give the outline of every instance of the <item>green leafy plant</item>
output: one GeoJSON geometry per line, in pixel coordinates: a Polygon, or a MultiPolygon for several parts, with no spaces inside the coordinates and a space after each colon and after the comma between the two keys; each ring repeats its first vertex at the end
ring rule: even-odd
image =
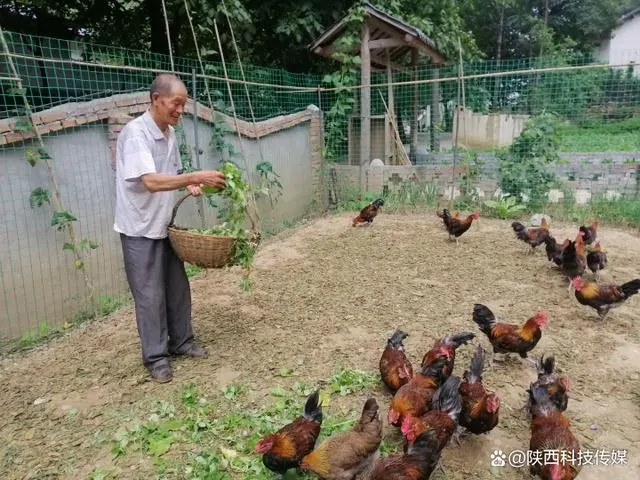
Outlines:
{"type": "Polygon", "coordinates": [[[516,198],[512,196],[506,196],[498,200],[485,200],[484,205],[489,208],[493,215],[501,219],[506,219],[513,218],[518,215],[518,213],[526,209],[526,205],[518,204],[516,198]]]}
{"type": "Polygon", "coordinates": [[[222,224],[209,228],[192,230],[209,235],[221,235],[235,237],[234,253],[236,265],[243,267],[245,273],[243,281],[243,287],[248,290],[251,286],[248,281],[248,277],[256,249],[255,243],[245,228],[245,224],[247,212],[247,192],[250,186],[242,179],[242,172],[235,163],[227,160],[219,170],[226,176],[226,187],[222,190],[207,186],[203,187],[203,193],[208,196],[212,205],[219,206],[219,217],[223,220],[222,224]],[[218,195],[220,199],[219,203],[212,199],[213,195],[218,195]]]}
{"type": "Polygon", "coordinates": [[[501,179],[501,189],[522,201],[526,201],[533,208],[537,208],[545,202],[547,193],[556,177],[549,166],[560,159],[558,153],[560,138],[557,132],[557,118],[552,114],[544,113],[533,117],[526,122],[525,127],[520,135],[507,149],[499,150],[497,154],[501,179]]]}
{"type": "MultiPolygon", "coordinates": [[[[59,184],[52,157],[45,147],[43,139],[37,127],[33,122],[33,112],[27,96],[27,90],[22,84],[22,80],[16,80],[16,87],[9,89],[9,94],[21,98],[23,106],[18,109],[18,117],[13,126],[13,131],[25,133],[30,131],[34,132],[36,147],[26,148],[26,159],[31,167],[36,168],[44,165],[50,184],[50,189],[40,186],[32,190],[29,197],[29,203],[32,209],[49,205],[54,209],[50,225],[66,235],[66,240],[63,249],[73,253],[75,267],[83,272],[83,278],[87,287],[89,304],[95,309],[94,288],[89,276],[85,270],[85,252],[99,247],[95,241],[87,239],[78,239],[74,226],[77,219],[73,213],[64,205],[59,188],[59,184]]],[[[14,77],[20,78],[12,59],[8,57],[7,64],[14,77]]],[[[9,54],[10,50],[3,33],[0,33],[0,42],[5,53],[9,54]]]]}

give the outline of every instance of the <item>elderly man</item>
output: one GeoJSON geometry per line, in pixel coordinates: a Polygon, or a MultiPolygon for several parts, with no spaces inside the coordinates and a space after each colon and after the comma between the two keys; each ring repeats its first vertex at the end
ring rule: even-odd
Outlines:
{"type": "Polygon", "coordinates": [[[181,164],[173,125],[177,124],[184,110],[188,95],[185,85],[177,76],[170,74],[159,74],[150,86],[150,108],[142,115],[130,121],[122,130],[117,140],[116,159],[116,201],[114,230],[120,234],[126,275],[134,299],[137,327],[140,338],[143,362],[154,380],[163,383],[171,381],[173,375],[169,360],[169,354],[204,358],[208,352],[194,342],[191,320],[191,293],[183,262],[176,256],[169,242],[167,228],[175,202],[174,191],[185,186],[192,195],[201,195],[200,185],[225,188],[224,174],[214,170],[207,170],[178,174],[181,164]]]}

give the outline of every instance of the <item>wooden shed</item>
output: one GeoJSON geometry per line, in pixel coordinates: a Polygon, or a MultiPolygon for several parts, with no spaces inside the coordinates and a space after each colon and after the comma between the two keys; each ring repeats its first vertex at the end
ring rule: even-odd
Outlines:
{"type": "MultiPolygon", "coordinates": [[[[355,55],[359,52],[361,60],[361,87],[359,120],[360,134],[359,157],[360,167],[371,161],[371,74],[372,70],[387,71],[388,83],[393,83],[392,70],[400,70],[413,66],[416,77],[419,54],[423,53],[434,63],[442,65],[446,64],[446,58],[437,48],[435,42],[418,29],[391,15],[375,7],[370,2],[363,2],[364,18],[360,33],[360,41],[349,50],[345,51],[336,46],[337,40],[346,33],[347,21],[346,16],[335,23],[317,38],[309,47],[310,52],[328,58],[333,58],[333,54],[339,51],[355,55]]],[[[385,117],[388,126],[385,137],[397,135],[397,125],[394,112],[393,87],[388,85],[388,113],[385,117]]],[[[411,121],[411,152],[415,151],[417,144],[418,86],[415,83],[411,121]]],[[[361,181],[364,182],[364,171],[361,167],[361,181]]],[[[388,139],[384,143],[388,145],[388,139]]]]}

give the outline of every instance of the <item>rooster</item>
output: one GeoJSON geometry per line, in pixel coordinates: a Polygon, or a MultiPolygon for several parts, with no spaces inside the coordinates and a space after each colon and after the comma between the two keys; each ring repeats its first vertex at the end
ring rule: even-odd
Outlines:
{"type": "Polygon", "coordinates": [[[374,466],[370,474],[365,480],[428,480],[440,461],[440,450],[438,440],[434,431],[425,431],[416,438],[412,445],[408,447],[407,452],[403,455],[391,454],[379,460],[374,466]]]}
{"type": "Polygon", "coordinates": [[[597,231],[599,223],[596,219],[591,226],[585,226],[583,225],[579,227],[579,231],[584,233],[583,237],[585,245],[589,245],[594,242],[597,236],[597,231]]]}
{"type": "Polygon", "coordinates": [[[460,387],[460,392],[462,400],[462,409],[459,422],[462,428],[458,434],[453,437],[459,445],[459,438],[461,434],[465,434],[469,432],[478,435],[493,430],[498,423],[499,417],[500,400],[497,394],[493,392],[490,393],[486,391],[482,383],[482,375],[484,364],[484,350],[479,344],[470,365],[470,369],[464,372],[463,377],[463,381],[460,387]]]}
{"type": "MultiPolygon", "coordinates": [[[[459,416],[461,411],[461,397],[459,392],[460,378],[456,376],[450,376],[436,392],[433,397],[430,410],[421,416],[413,416],[409,415],[404,418],[402,423],[401,430],[407,441],[407,447],[410,447],[419,436],[426,431],[433,431],[436,435],[438,442],[438,453],[440,453],[449,442],[457,428],[459,416]]],[[[442,469],[442,464],[438,460],[438,468],[442,469]]]]}
{"type": "Polygon", "coordinates": [[[449,211],[445,208],[442,213],[437,212],[438,217],[442,219],[449,236],[450,242],[454,238],[457,245],[459,245],[458,238],[466,232],[470,228],[473,221],[479,219],[479,214],[473,213],[467,216],[464,220],[460,220],[457,215],[452,216],[449,211]]]}
{"type": "Polygon", "coordinates": [[[432,363],[438,358],[443,357],[447,359],[447,364],[444,371],[446,378],[452,374],[454,365],[456,351],[461,345],[466,344],[470,341],[475,338],[475,334],[468,332],[464,332],[451,336],[447,335],[441,339],[436,341],[433,347],[423,357],[421,367],[432,363]]]}
{"type": "Polygon", "coordinates": [[[284,475],[287,470],[298,467],[301,459],[312,451],[320,432],[323,416],[321,405],[319,401],[319,389],[308,395],[302,415],[273,434],[268,435],[259,440],[255,448],[255,452],[263,454],[263,463],[271,471],[284,475]]]}
{"type": "Polygon", "coordinates": [[[592,273],[593,273],[596,280],[599,278],[599,272],[605,268],[607,264],[607,257],[606,252],[601,249],[600,242],[596,242],[594,248],[587,253],[586,260],[587,266],[592,273]]]}
{"type": "Polygon", "coordinates": [[[379,407],[375,398],[369,398],[365,403],[359,420],[351,429],[331,436],[323,441],[319,446],[302,458],[300,465],[300,470],[305,471],[310,470],[322,479],[329,480],[350,480],[359,475],[366,474],[371,468],[376,459],[379,447],[382,440],[382,422],[379,417],[379,407]]]}
{"type": "Polygon", "coordinates": [[[398,328],[388,340],[379,362],[379,367],[382,380],[387,387],[394,393],[403,385],[407,383],[413,376],[413,370],[411,362],[407,358],[404,350],[403,340],[409,335],[398,328]]]}
{"type": "Polygon", "coordinates": [[[425,366],[406,384],[397,391],[392,399],[388,413],[388,423],[394,426],[400,426],[404,418],[409,415],[416,417],[421,415],[429,410],[432,398],[435,393],[447,376],[444,372],[448,363],[446,358],[442,357],[437,359],[431,364],[425,366]]]}
{"type": "Polygon", "coordinates": [[[380,198],[375,200],[360,211],[359,215],[354,218],[352,222],[352,226],[357,226],[355,225],[362,224],[371,225],[374,219],[377,215],[379,210],[384,204],[384,200],[380,198]]]}
{"type": "Polygon", "coordinates": [[[586,282],[580,277],[575,277],[572,282],[575,292],[575,296],[579,303],[585,306],[588,306],[596,310],[601,320],[604,319],[610,309],[621,305],[632,296],[636,294],[640,291],[640,278],[635,279],[620,285],[614,284],[599,284],[591,282],[586,282]]]}
{"type": "Polygon", "coordinates": [[[567,276],[569,281],[568,291],[570,291],[572,287],[572,279],[581,276],[584,272],[586,268],[586,260],[583,236],[584,232],[579,232],[574,242],[569,241],[562,253],[562,269],[567,276]]]}
{"type": "Polygon", "coordinates": [[[551,236],[545,237],[545,248],[548,260],[554,262],[559,268],[562,264],[562,256],[564,248],[568,245],[569,241],[570,240],[566,240],[564,244],[558,244],[555,238],[551,236]]]}
{"type": "Polygon", "coordinates": [[[545,217],[542,217],[540,228],[527,228],[521,223],[517,221],[512,222],[511,226],[516,235],[516,238],[526,243],[531,247],[529,251],[532,255],[535,251],[535,248],[545,242],[545,239],[550,236],[548,223],[545,217]]]}
{"type": "Polygon", "coordinates": [[[481,304],[474,304],[473,316],[473,320],[487,337],[492,345],[493,349],[489,364],[493,366],[493,362],[495,353],[516,353],[523,359],[535,364],[527,355],[538,343],[542,335],[542,328],[547,327],[548,321],[546,312],[537,312],[534,316],[530,318],[522,325],[517,325],[497,322],[495,316],[489,308],[481,304]]]}
{"type": "Polygon", "coordinates": [[[531,434],[529,450],[533,452],[539,452],[540,457],[544,456],[545,451],[557,451],[560,457],[557,464],[543,461],[533,462],[530,466],[530,473],[546,480],[571,480],[577,477],[580,471],[579,459],[580,443],[571,431],[569,421],[553,404],[544,385],[533,386],[528,390],[532,407],[531,434]]]}
{"type": "MultiPolygon", "coordinates": [[[[540,385],[545,386],[551,400],[560,411],[566,411],[568,404],[568,396],[567,392],[570,391],[570,383],[568,378],[563,376],[559,378],[555,370],[555,358],[552,356],[545,358],[543,354],[537,363],[538,379],[531,385],[536,386],[540,385]]],[[[525,408],[530,411],[532,406],[530,398],[525,408]]]]}

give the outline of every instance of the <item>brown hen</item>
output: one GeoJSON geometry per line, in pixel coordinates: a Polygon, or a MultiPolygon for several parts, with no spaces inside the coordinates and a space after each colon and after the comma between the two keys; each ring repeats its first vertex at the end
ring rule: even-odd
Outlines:
{"type": "Polygon", "coordinates": [[[398,328],[388,340],[379,362],[379,368],[382,380],[387,387],[394,393],[403,385],[409,382],[413,375],[413,370],[411,362],[406,357],[403,340],[409,335],[398,328]]]}

